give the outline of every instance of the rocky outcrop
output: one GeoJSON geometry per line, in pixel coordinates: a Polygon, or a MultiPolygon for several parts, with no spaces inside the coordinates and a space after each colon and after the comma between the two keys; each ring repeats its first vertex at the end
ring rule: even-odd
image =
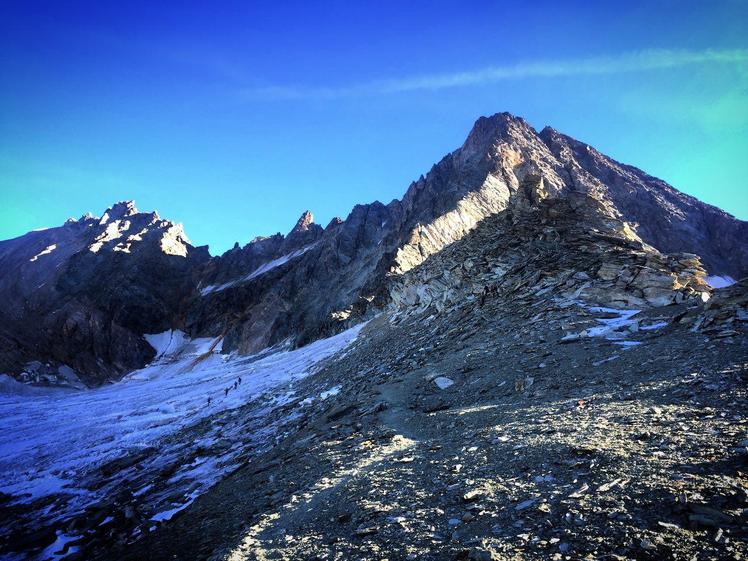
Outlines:
{"type": "Polygon", "coordinates": [[[720,338],[740,336],[748,326],[748,277],[730,286],[717,290],[715,295],[705,306],[704,312],[696,320],[693,329],[713,337],[720,338]]]}
{"type": "Polygon", "coordinates": [[[542,296],[571,303],[620,308],[658,307],[694,299],[701,303],[709,299],[711,292],[698,256],[687,254],[665,255],[640,240],[626,223],[607,216],[603,207],[582,193],[569,198],[544,200],[532,206],[523,196],[508,211],[487,219],[460,241],[427,260],[423,265],[390,281],[390,295],[394,311],[411,315],[421,313],[430,308],[440,314],[471,299],[480,307],[490,298],[501,297],[525,298],[542,296]]]}

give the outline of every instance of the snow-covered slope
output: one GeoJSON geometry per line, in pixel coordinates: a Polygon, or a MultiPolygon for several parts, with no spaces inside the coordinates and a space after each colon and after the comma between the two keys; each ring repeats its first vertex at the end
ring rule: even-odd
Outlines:
{"type": "Polygon", "coordinates": [[[274,441],[274,429],[267,425],[267,414],[294,397],[293,382],[308,374],[317,363],[346,347],[356,338],[363,324],[297,350],[242,357],[218,354],[216,339],[187,340],[179,333],[149,337],[160,357],[152,364],[127,376],[119,383],[88,391],[30,388],[4,376],[0,388],[0,492],[11,496],[14,503],[34,505],[28,513],[2,529],[6,533],[66,520],[102,501],[105,506],[96,509],[102,525],[114,523],[117,516],[129,515],[116,505],[119,494],[131,492],[138,500],[138,512],[130,515],[155,522],[166,520],[185,507],[255,449],[274,441]]]}

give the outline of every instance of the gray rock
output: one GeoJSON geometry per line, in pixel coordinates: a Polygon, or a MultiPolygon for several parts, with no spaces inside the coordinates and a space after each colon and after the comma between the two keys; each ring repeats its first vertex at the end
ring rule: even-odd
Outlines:
{"type": "Polygon", "coordinates": [[[444,390],[448,388],[454,384],[453,380],[447,377],[440,376],[433,379],[434,384],[440,389],[444,390]]]}
{"type": "Polygon", "coordinates": [[[494,550],[482,547],[475,547],[471,549],[468,555],[468,559],[472,561],[495,561],[501,559],[501,557],[498,552],[494,551],[494,550]]]}

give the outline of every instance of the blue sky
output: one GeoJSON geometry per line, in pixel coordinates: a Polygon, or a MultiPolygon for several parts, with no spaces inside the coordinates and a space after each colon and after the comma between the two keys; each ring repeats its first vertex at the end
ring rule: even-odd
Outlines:
{"type": "Polygon", "coordinates": [[[324,226],[334,215],[346,216],[355,203],[400,198],[410,182],[463,141],[476,117],[507,110],[524,117],[538,129],[548,124],[745,220],[748,216],[748,4],[745,0],[614,2],[461,2],[229,2],[213,8],[206,3],[6,2],[0,6],[0,238],[11,237],[91,211],[98,215],[115,200],[134,199],[141,210],[158,209],[162,216],[184,223],[191,240],[218,253],[258,235],[288,231],[302,211],[308,208],[324,226]]]}

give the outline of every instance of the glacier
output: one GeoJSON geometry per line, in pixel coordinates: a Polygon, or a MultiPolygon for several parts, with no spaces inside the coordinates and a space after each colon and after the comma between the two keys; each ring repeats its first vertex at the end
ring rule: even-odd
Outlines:
{"type": "MultiPolygon", "coordinates": [[[[40,526],[58,523],[83,514],[90,505],[116,497],[124,488],[137,499],[140,514],[150,525],[166,521],[263,446],[269,446],[279,437],[264,419],[275,409],[295,398],[293,383],[313,372],[320,362],[345,348],[357,338],[363,323],[341,333],[294,350],[269,350],[254,356],[223,355],[218,352],[220,339],[190,339],[178,331],[146,336],[159,354],[151,364],[130,374],[117,383],[85,391],[29,387],[0,374],[0,493],[10,496],[13,503],[33,506],[26,523],[40,526]],[[255,405],[249,414],[241,415],[247,405],[255,405]]],[[[111,513],[100,524],[112,523],[111,513]]]]}

